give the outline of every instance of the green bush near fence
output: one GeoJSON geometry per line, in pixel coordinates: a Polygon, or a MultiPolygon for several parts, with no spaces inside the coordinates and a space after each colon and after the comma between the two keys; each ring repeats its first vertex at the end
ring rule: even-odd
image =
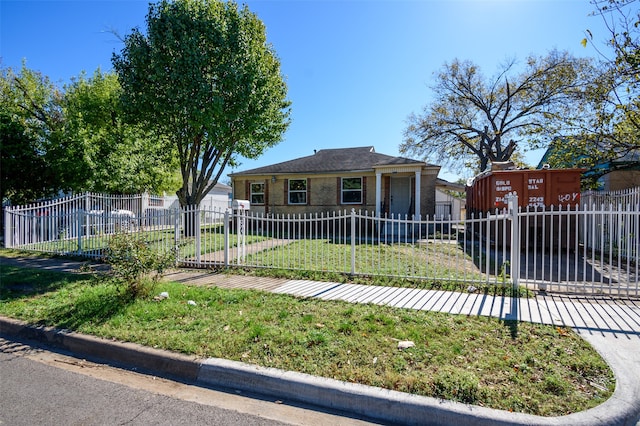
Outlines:
{"type": "Polygon", "coordinates": [[[105,259],[110,266],[109,274],[114,282],[121,290],[124,295],[133,299],[150,294],[162,273],[167,269],[175,265],[175,252],[172,248],[160,250],[152,246],[141,235],[129,233],[117,233],[110,237],[106,252],[105,259]]]}

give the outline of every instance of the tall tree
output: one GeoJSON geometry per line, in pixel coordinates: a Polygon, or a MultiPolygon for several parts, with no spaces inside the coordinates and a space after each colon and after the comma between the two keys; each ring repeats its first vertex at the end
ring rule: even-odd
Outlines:
{"type": "Polygon", "coordinates": [[[0,196],[14,204],[23,204],[64,192],[94,191],[116,193],[130,193],[172,191],[180,186],[179,165],[175,151],[162,139],[144,130],[141,126],[124,121],[120,99],[122,90],[114,73],[103,74],[99,69],[89,79],[83,74],[61,90],[45,76],[23,65],[19,72],[6,68],[0,68],[0,158],[0,196]]]}
{"type": "Polygon", "coordinates": [[[122,92],[116,73],[103,73],[98,68],[89,79],[83,73],[65,88],[63,107],[65,118],[64,134],[66,139],[74,142],[74,146],[82,149],[85,180],[79,184],[82,190],[111,193],[140,193],[144,192],[159,193],[170,190],[175,191],[179,186],[179,164],[173,147],[167,143],[166,139],[158,138],[146,131],[139,125],[124,121],[120,100],[122,92]]]}
{"type": "Polygon", "coordinates": [[[592,81],[585,85],[582,94],[582,101],[585,108],[579,119],[575,121],[575,130],[572,136],[556,139],[551,143],[548,161],[553,167],[583,167],[591,171],[583,177],[583,186],[597,187],[597,180],[603,175],[613,170],[640,167],[640,11],[637,7],[637,0],[592,0],[595,10],[593,14],[601,18],[608,33],[604,35],[586,31],[587,36],[582,41],[583,46],[590,44],[599,52],[599,61],[597,70],[592,81]]]}
{"type": "Polygon", "coordinates": [[[580,138],[580,147],[589,153],[598,153],[597,158],[592,155],[586,155],[592,164],[604,160],[616,160],[634,154],[636,159],[640,150],[640,11],[637,0],[591,0],[596,10],[594,14],[601,17],[609,33],[605,36],[604,49],[600,44],[602,35],[595,35],[587,29],[587,36],[583,41],[583,45],[590,43],[600,52],[601,72],[599,76],[585,93],[587,101],[591,102],[594,113],[589,116],[580,138]]]}
{"type": "Polygon", "coordinates": [[[470,168],[477,171],[484,171],[490,162],[502,162],[511,160],[519,151],[528,147],[538,147],[543,137],[550,138],[570,126],[570,118],[578,116],[577,110],[580,106],[575,101],[576,92],[580,90],[592,70],[588,60],[575,58],[564,52],[553,51],[544,57],[529,56],[520,74],[512,76],[517,67],[515,61],[511,61],[502,67],[496,77],[487,80],[474,63],[456,60],[445,65],[438,75],[433,90],[435,97],[432,103],[425,107],[421,115],[412,114],[409,118],[404,141],[400,148],[401,152],[432,159],[455,170],[470,168]]]}
{"type": "Polygon", "coordinates": [[[286,99],[287,88],[280,70],[280,63],[272,47],[267,43],[264,24],[246,7],[239,8],[233,1],[201,0],[162,1],[149,6],[146,35],[136,29],[125,38],[125,46],[120,54],[114,54],[113,63],[123,88],[123,99],[129,114],[144,123],[159,135],[172,141],[177,149],[181,167],[182,187],[177,192],[181,205],[186,206],[198,204],[219,179],[225,167],[238,155],[248,158],[255,158],[280,141],[289,124],[290,102],[286,99]]]}
{"type": "Polygon", "coordinates": [[[0,117],[1,135],[0,160],[1,186],[0,190],[3,202],[7,200],[14,204],[31,202],[54,194],[60,190],[71,188],[65,182],[72,180],[72,171],[69,163],[74,161],[55,148],[59,143],[64,122],[62,111],[62,92],[50,82],[48,78],[37,72],[29,69],[24,64],[18,73],[10,68],[0,68],[0,117]]]}
{"type": "Polygon", "coordinates": [[[31,202],[49,194],[50,182],[47,182],[48,172],[47,165],[43,157],[39,155],[37,143],[21,123],[12,119],[11,115],[5,111],[0,111],[0,200],[9,201],[13,204],[22,204],[31,202]]]}

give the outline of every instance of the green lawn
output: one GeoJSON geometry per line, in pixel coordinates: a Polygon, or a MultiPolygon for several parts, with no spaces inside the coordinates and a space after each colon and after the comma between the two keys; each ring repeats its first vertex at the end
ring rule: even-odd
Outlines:
{"type": "MultiPolygon", "coordinates": [[[[354,244],[326,239],[286,240],[273,240],[263,236],[246,235],[247,254],[241,262],[231,253],[230,264],[254,268],[298,274],[302,279],[310,273],[317,279],[322,280],[324,274],[334,281],[336,274],[348,275],[350,279],[378,283],[387,281],[396,286],[466,290],[471,283],[482,291],[511,291],[511,285],[502,265],[491,264],[488,273],[484,270],[486,260],[481,255],[481,251],[461,247],[457,241],[441,239],[425,240],[418,243],[402,243],[366,242],[354,244]],[[354,250],[355,268],[351,269],[352,249],[354,250]]],[[[223,229],[219,224],[202,228],[199,243],[200,262],[221,266],[222,257],[215,257],[211,254],[223,251],[225,246],[223,229]]],[[[142,231],[135,234],[145,239],[151,246],[163,251],[172,250],[177,246],[173,229],[154,231],[142,231]]],[[[77,252],[77,242],[73,240],[63,240],[31,246],[29,249],[65,254],[77,252]]],[[[178,241],[179,260],[195,261],[198,250],[196,237],[183,237],[178,241]]],[[[94,235],[83,240],[83,248],[102,256],[108,243],[109,236],[94,235]]],[[[228,235],[230,248],[239,247],[238,235],[232,233],[228,235]]]]}
{"type": "MultiPolygon", "coordinates": [[[[486,275],[481,273],[470,257],[455,244],[444,242],[432,242],[421,244],[396,243],[392,244],[355,244],[355,274],[389,276],[393,277],[406,276],[435,280],[468,281],[478,282],[487,281],[486,275]]],[[[250,266],[260,266],[270,268],[317,271],[322,272],[351,272],[351,244],[342,244],[319,239],[296,241],[290,244],[278,246],[248,256],[245,263],[250,266]]]]}
{"type": "MultiPolygon", "coordinates": [[[[76,254],[81,247],[81,252],[94,252],[101,253],[105,251],[108,245],[110,235],[102,234],[94,234],[81,237],[80,242],[78,238],[62,239],[47,242],[30,244],[23,247],[23,249],[58,254],[76,254]]],[[[224,236],[221,225],[211,225],[201,228],[201,238],[200,253],[205,254],[224,250],[224,236]]],[[[175,232],[173,228],[168,229],[148,231],[142,230],[134,233],[142,238],[152,246],[162,250],[170,249],[175,247],[175,232]]],[[[181,237],[178,244],[181,258],[190,258],[196,255],[196,239],[192,237],[181,237]]],[[[245,236],[245,243],[249,244],[266,239],[265,237],[253,236],[245,236]]],[[[229,247],[236,247],[238,243],[238,238],[236,234],[229,234],[229,247]]]]}
{"type": "Polygon", "coordinates": [[[83,276],[3,266],[0,272],[0,314],[23,320],[33,324],[53,326],[203,357],[220,357],[268,367],[272,367],[489,407],[546,416],[562,415],[587,409],[603,402],[612,394],[615,384],[612,372],[592,348],[569,329],[525,323],[502,322],[492,318],[460,316],[371,305],[355,305],[344,302],[303,299],[257,291],[196,287],[175,283],[158,283],[153,294],[166,290],[171,298],[155,302],[152,297],[133,301],[122,297],[110,281],[83,276]],[[416,346],[403,351],[396,348],[400,340],[412,340],[416,346]],[[188,305],[187,300],[195,300],[196,306],[188,305]]]}

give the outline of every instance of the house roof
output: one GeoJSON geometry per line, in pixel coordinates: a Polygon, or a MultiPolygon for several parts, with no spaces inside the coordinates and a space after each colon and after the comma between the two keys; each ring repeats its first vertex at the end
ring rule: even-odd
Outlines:
{"type": "Polygon", "coordinates": [[[465,185],[457,183],[447,181],[447,180],[441,178],[437,178],[435,183],[437,188],[448,190],[457,191],[465,191],[465,185]]]}
{"type": "Polygon", "coordinates": [[[383,166],[406,165],[421,165],[431,167],[439,167],[419,161],[401,157],[397,157],[376,153],[373,146],[362,147],[318,150],[315,154],[267,166],[230,174],[230,176],[296,173],[323,173],[372,170],[376,167],[383,166]]]}
{"type": "MultiPolygon", "coordinates": [[[[623,152],[618,154],[617,158],[602,160],[585,173],[587,174],[594,172],[602,171],[606,172],[621,168],[637,168],[640,163],[640,150],[635,149],[623,152]]],[[[574,139],[577,137],[569,137],[565,138],[555,138],[548,146],[536,168],[541,169],[545,167],[554,154],[559,153],[561,154],[569,152],[571,148],[567,148],[562,144],[568,139],[574,139]]],[[[557,168],[572,168],[579,167],[580,161],[587,156],[586,152],[582,153],[579,151],[569,158],[563,158],[564,163],[553,165],[557,168]]]]}
{"type": "MultiPolygon", "coordinates": [[[[211,191],[225,192],[229,192],[233,189],[232,188],[231,186],[220,182],[217,182],[211,191]]],[[[188,185],[189,191],[193,190],[192,189],[192,182],[190,181],[189,180],[188,185]]],[[[209,180],[206,185],[208,185],[213,181],[209,180]]]]}

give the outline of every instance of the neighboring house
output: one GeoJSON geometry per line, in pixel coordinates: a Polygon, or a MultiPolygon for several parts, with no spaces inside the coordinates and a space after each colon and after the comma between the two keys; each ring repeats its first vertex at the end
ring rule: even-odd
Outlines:
{"type": "Polygon", "coordinates": [[[233,190],[233,198],[249,200],[252,211],[273,214],[311,214],[349,209],[366,210],[381,215],[414,215],[431,216],[435,213],[436,199],[436,181],[440,167],[415,160],[376,153],[374,147],[368,147],[319,150],[312,155],[250,170],[230,174],[233,190]]]}
{"type": "Polygon", "coordinates": [[[619,159],[600,164],[595,168],[606,171],[598,180],[602,190],[609,191],[615,191],[632,188],[640,187],[640,152],[631,152],[619,159]]]}
{"type": "MultiPolygon", "coordinates": [[[[637,187],[640,187],[640,151],[636,150],[627,153],[623,156],[617,159],[604,161],[587,170],[583,174],[583,181],[587,181],[596,182],[598,190],[613,191],[637,187]]],[[[554,153],[562,149],[562,139],[556,139],[549,146],[545,152],[537,167],[539,169],[551,166],[554,168],[572,168],[581,166],[580,162],[581,156],[579,155],[559,163],[553,159],[554,153]]]]}
{"type": "Polygon", "coordinates": [[[435,220],[460,220],[465,217],[466,191],[465,185],[456,183],[449,182],[443,179],[438,178],[436,182],[436,201],[435,220]]]}
{"type": "MultiPolygon", "coordinates": [[[[218,182],[205,196],[200,204],[200,208],[206,210],[223,210],[231,206],[230,200],[231,202],[232,187],[228,185],[218,182]]],[[[167,204],[170,208],[179,208],[180,204],[177,195],[173,194],[165,197],[167,204]]]]}

